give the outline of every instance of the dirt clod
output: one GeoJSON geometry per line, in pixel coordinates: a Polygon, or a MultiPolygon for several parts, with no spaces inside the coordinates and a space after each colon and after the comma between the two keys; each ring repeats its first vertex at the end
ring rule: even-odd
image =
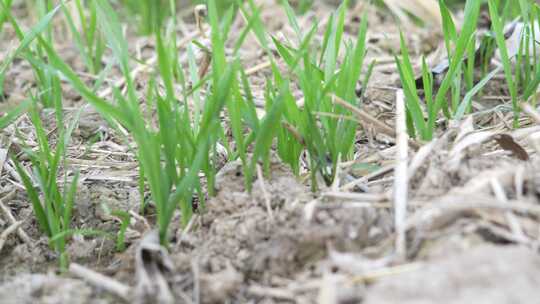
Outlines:
{"type": "Polygon", "coordinates": [[[539,284],[540,280],[537,274],[540,270],[540,256],[536,253],[529,249],[517,246],[498,247],[487,245],[483,245],[459,254],[452,254],[422,263],[418,269],[408,272],[389,276],[381,279],[370,288],[364,303],[368,304],[377,303],[399,303],[412,304],[435,303],[448,304],[469,303],[492,304],[531,303],[531,299],[538,299],[540,295],[539,284]]]}

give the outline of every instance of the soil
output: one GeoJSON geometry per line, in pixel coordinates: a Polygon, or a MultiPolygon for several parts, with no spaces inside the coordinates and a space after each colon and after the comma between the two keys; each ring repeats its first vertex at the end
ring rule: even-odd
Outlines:
{"type": "MultiPolygon", "coordinates": [[[[409,149],[409,189],[404,254],[397,253],[393,202],[396,156],[395,138],[380,133],[376,127],[366,124],[359,131],[355,161],[341,164],[340,183],[312,193],[305,171],[298,177],[276,159],[271,166],[270,175],[254,181],[252,193],[246,191],[240,163],[233,161],[224,163],[217,176],[216,193],[191,221],[187,228],[182,228],[177,213],[171,227],[172,242],[165,252],[152,246],[154,214],[151,209],[143,216],[138,215],[141,201],[149,197],[139,195],[137,164],[134,156],[121,137],[90,107],[85,108],[69,147],[69,165],[82,171],[72,226],[116,234],[121,222],[106,210],[126,210],[133,214],[126,236],[128,249],[118,252],[114,240],[106,237],[76,236],[71,239],[68,251],[72,261],[128,288],[128,295],[124,297],[74,271],[59,273],[57,258],[38,229],[25,193],[14,170],[13,162],[4,156],[8,149],[19,149],[21,140],[35,146],[35,135],[28,117],[24,115],[0,133],[0,199],[14,219],[24,221],[20,227],[28,239],[18,233],[10,234],[0,253],[0,303],[173,303],[205,303],[532,303],[539,299],[540,243],[540,128],[523,115],[522,129],[511,129],[511,116],[503,109],[509,102],[501,78],[491,83],[483,99],[476,105],[481,111],[457,125],[442,126],[437,139],[419,149],[409,149]],[[511,136],[514,144],[498,140],[501,133],[511,136]],[[522,148],[528,159],[519,157],[522,148]]],[[[395,127],[395,91],[400,81],[391,55],[399,48],[399,25],[385,12],[359,3],[348,15],[346,38],[355,38],[362,12],[369,10],[369,60],[377,58],[378,64],[365,94],[363,110],[389,126],[395,127]]],[[[430,54],[430,65],[436,65],[443,42],[437,26],[420,27],[408,22],[407,38],[413,56],[419,64],[420,54],[430,54]]],[[[0,102],[0,112],[21,101],[35,80],[31,67],[22,60],[14,62],[6,77],[4,100],[0,102]]],[[[268,29],[279,38],[293,36],[286,14],[273,0],[259,0],[265,6],[261,15],[268,29]]],[[[321,32],[335,4],[316,0],[313,9],[300,19],[302,28],[311,25],[317,17],[321,32]]],[[[136,35],[136,29],[128,28],[128,37],[134,53],[149,59],[155,50],[154,40],[136,35]]],[[[266,61],[254,37],[248,37],[242,52],[243,63],[248,69],[266,61]]],[[[67,38],[56,47],[67,62],[83,74],[85,67],[67,38]]],[[[69,118],[85,103],[68,85],[63,84],[65,112],[69,118]]],[[[262,99],[268,70],[262,69],[250,75],[255,96],[262,99]]],[[[0,45],[10,45],[14,40],[13,31],[7,26],[0,38],[0,45]]],[[[189,16],[178,35],[184,36],[197,30],[189,16]]],[[[142,93],[151,74],[145,69],[136,78],[142,93]]],[[[45,129],[54,130],[54,114],[43,110],[45,129]]],[[[26,24],[34,23],[22,5],[14,14],[26,24]]],[[[4,211],[0,216],[0,230],[4,231],[12,222],[4,211]]],[[[233,26],[240,28],[245,24],[239,17],[233,26]]],[[[0,50],[0,60],[6,57],[8,48],[0,50]]],[[[239,31],[232,30],[231,45],[239,31]]],[[[109,87],[116,79],[107,80],[109,87]]]]}

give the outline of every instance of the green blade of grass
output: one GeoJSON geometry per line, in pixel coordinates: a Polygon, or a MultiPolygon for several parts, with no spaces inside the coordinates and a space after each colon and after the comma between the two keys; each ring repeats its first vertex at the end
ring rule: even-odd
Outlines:
{"type": "Polygon", "coordinates": [[[454,52],[450,59],[450,64],[447,72],[436,95],[433,107],[429,114],[428,121],[428,128],[431,132],[430,136],[426,139],[431,139],[433,135],[432,131],[434,130],[439,110],[442,108],[446,95],[452,84],[457,71],[458,71],[464,58],[465,53],[469,44],[473,40],[480,11],[481,1],[473,0],[467,0],[465,5],[464,22],[461,32],[457,40],[454,52]]]}
{"type": "Polygon", "coordinates": [[[518,127],[518,120],[519,116],[520,108],[518,104],[518,97],[517,88],[514,82],[512,71],[512,65],[508,54],[508,50],[506,44],[502,22],[499,16],[498,8],[494,0],[489,0],[488,2],[490,15],[492,20],[492,27],[495,37],[501,58],[502,63],[504,68],[504,72],[507,83],[512,101],[512,105],[514,113],[514,127],[518,127]]]}
{"type": "MultiPolygon", "coordinates": [[[[8,55],[0,65],[0,75],[4,75],[6,70],[13,60],[15,58],[21,54],[30,44],[37,37],[45,30],[47,29],[52,19],[60,8],[60,5],[49,12],[33,27],[29,31],[25,33],[18,47],[12,52],[8,55]]],[[[8,17],[14,21],[8,9],[7,9],[2,1],[0,1],[2,8],[8,17]]],[[[19,28],[17,24],[13,25],[17,28],[19,28]]]]}
{"type": "Polygon", "coordinates": [[[64,197],[65,197],[65,205],[63,217],[63,229],[70,229],[70,225],[72,217],[72,213],[74,206],[75,202],[75,198],[79,176],[79,172],[77,171],[76,171],[74,176],[69,187],[69,189],[64,197]]]}
{"type": "Polygon", "coordinates": [[[38,223],[40,228],[47,236],[52,236],[51,231],[45,210],[39,198],[39,196],[33,184],[25,170],[18,161],[14,161],[16,168],[17,172],[21,178],[27,192],[27,195],[32,205],[33,210],[38,223]]]}
{"type": "Polygon", "coordinates": [[[458,121],[462,119],[467,110],[471,105],[472,99],[477,93],[481,91],[488,82],[496,75],[501,71],[502,67],[498,67],[491,72],[487,75],[480,81],[466,94],[454,115],[454,119],[458,121]]]}
{"type": "Polygon", "coordinates": [[[0,117],[0,129],[4,129],[6,127],[14,121],[21,115],[26,112],[31,105],[32,105],[32,101],[29,99],[27,99],[15,106],[14,108],[7,112],[4,116],[0,117]]]}
{"type": "Polygon", "coordinates": [[[284,98],[283,96],[285,88],[285,84],[281,89],[279,95],[274,102],[271,108],[265,117],[261,124],[260,130],[257,134],[253,155],[253,159],[250,167],[252,172],[256,171],[255,170],[257,161],[261,158],[266,161],[266,156],[272,144],[272,142],[277,130],[276,126],[280,126],[281,116],[284,109],[284,98]]]}

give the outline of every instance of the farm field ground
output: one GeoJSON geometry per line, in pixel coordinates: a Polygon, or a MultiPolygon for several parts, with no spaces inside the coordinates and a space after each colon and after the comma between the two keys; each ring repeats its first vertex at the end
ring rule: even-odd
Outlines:
{"type": "Polygon", "coordinates": [[[225,1],[211,0],[203,6],[179,1],[64,1],[0,0],[0,233],[0,304],[9,303],[414,303],[534,303],[540,299],[540,116],[537,99],[540,71],[536,51],[540,9],[535,1],[450,1],[441,9],[436,1],[356,1],[301,1],[253,0],[238,2],[241,8],[226,10],[225,1]]]}

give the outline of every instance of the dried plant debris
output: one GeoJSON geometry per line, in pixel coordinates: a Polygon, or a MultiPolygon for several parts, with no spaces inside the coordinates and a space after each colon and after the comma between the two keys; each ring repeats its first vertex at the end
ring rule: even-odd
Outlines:
{"type": "Polygon", "coordinates": [[[524,161],[528,161],[529,160],[529,156],[526,150],[519,144],[515,141],[511,135],[505,134],[499,134],[494,136],[495,141],[498,143],[501,148],[507,151],[512,152],[515,157],[519,159],[524,161]]]}
{"type": "Polygon", "coordinates": [[[172,262],[165,248],[159,244],[159,237],[157,231],[152,231],[142,238],[135,255],[135,263],[137,284],[135,289],[136,299],[136,303],[146,303],[150,302],[164,304],[174,303],[174,298],[169,286],[167,278],[174,270],[172,262]]]}

